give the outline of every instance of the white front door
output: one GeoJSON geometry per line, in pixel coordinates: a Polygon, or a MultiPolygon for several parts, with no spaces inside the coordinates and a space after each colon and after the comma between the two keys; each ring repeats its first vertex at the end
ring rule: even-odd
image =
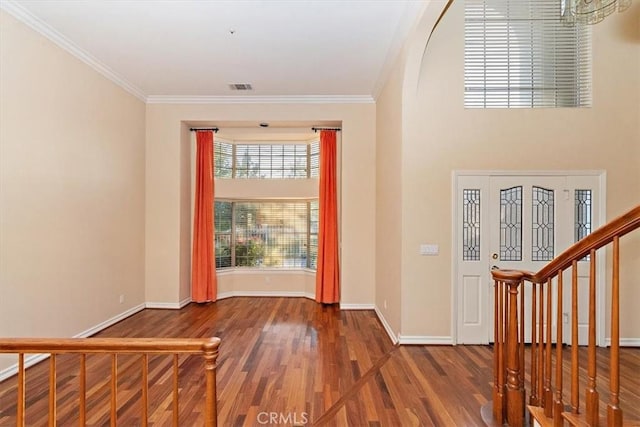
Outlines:
{"type": "MultiPolygon", "coordinates": [[[[528,270],[536,272],[580,238],[589,233],[599,221],[594,203],[598,196],[599,180],[598,175],[582,176],[548,175],[485,176],[475,175],[458,176],[456,188],[456,257],[457,343],[487,343],[493,341],[493,283],[490,273],[491,268],[528,270]]],[[[587,262],[579,262],[579,329],[580,341],[586,343],[587,331],[587,306],[588,266],[582,266],[587,262]]],[[[570,325],[571,287],[564,285],[563,297],[564,342],[569,337],[570,325]]],[[[531,284],[526,284],[525,289],[525,339],[530,341],[531,305],[531,284]]],[[[557,289],[552,290],[554,317],[556,312],[557,289]]],[[[568,285],[571,279],[567,273],[563,278],[568,285]]]]}

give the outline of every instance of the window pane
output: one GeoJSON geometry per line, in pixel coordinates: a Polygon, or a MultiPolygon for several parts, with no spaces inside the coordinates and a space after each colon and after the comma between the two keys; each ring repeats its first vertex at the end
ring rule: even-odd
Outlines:
{"type": "Polygon", "coordinates": [[[235,206],[235,265],[241,267],[269,267],[302,268],[307,267],[308,213],[307,202],[237,202],[235,206]]]}
{"type": "Polygon", "coordinates": [[[463,261],[480,261],[480,189],[463,189],[463,261]]]}
{"type": "Polygon", "coordinates": [[[575,243],[590,234],[592,230],[592,190],[581,190],[575,189],[575,243]]]}
{"type": "Polygon", "coordinates": [[[236,178],[284,179],[308,178],[308,158],[307,156],[308,144],[238,144],[236,147],[236,154],[235,158],[236,166],[236,178]]]}
{"type": "Polygon", "coordinates": [[[232,225],[231,221],[232,219],[232,202],[216,201],[214,205],[214,213],[215,233],[230,233],[232,225]]]}
{"type": "Polygon", "coordinates": [[[216,201],[214,205],[215,242],[215,248],[216,268],[232,267],[231,250],[232,212],[232,202],[216,201]]]}
{"type": "Polygon", "coordinates": [[[589,27],[584,25],[567,26],[560,21],[560,0],[465,0],[465,108],[581,107],[591,105],[591,35],[589,27]]]}
{"type": "Polygon", "coordinates": [[[309,147],[310,153],[310,177],[315,178],[319,178],[319,140],[311,143],[309,147]]]}
{"type": "Polygon", "coordinates": [[[214,176],[217,178],[232,178],[232,173],[233,149],[233,145],[231,144],[220,141],[214,141],[214,176]]]}
{"type": "Polygon", "coordinates": [[[319,207],[318,200],[310,201],[309,228],[309,237],[310,235],[309,244],[309,260],[308,267],[315,270],[317,266],[318,238],[318,229],[319,207]]]}
{"type": "Polygon", "coordinates": [[[231,233],[216,233],[215,238],[216,264],[216,268],[226,268],[232,266],[231,247],[231,233]]]}
{"type": "Polygon", "coordinates": [[[554,255],[554,191],[534,186],[532,196],[532,261],[549,261],[553,259],[554,255]]]}
{"type": "Polygon", "coordinates": [[[500,202],[501,206],[500,213],[500,261],[522,261],[522,187],[518,186],[500,191],[500,202]]]}

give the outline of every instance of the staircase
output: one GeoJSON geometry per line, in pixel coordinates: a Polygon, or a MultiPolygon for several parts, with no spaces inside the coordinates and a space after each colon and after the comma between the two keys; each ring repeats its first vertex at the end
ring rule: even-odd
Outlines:
{"type": "Polygon", "coordinates": [[[626,420],[620,408],[620,328],[620,238],[640,228],[640,205],[595,231],[565,251],[537,273],[512,270],[492,270],[495,283],[494,331],[494,374],[493,399],[481,412],[488,425],[522,426],[530,423],[535,426],[640,426],[640,420],[626,420]],[[596,260],[611,249],[611,281],[610,334],[611,338],[609,379],[608,384],[597,384],[596,331],[596,260]],[[589,262],[588,313],[588,341],[586,371],[579,366],[578,326],[578,261],[589,262]],[[562,292],[567,286],[571,288],[571,330],[563,331],[562,292]],[[531,308],[529,363],[525,364],[525,305],[531,308]],[[601,419],[600,407],[601,395],[606,403],[606,415],[601,419]],[[570,338],[570,348],[561,345],[565,332],[570,338]],[[569,397],[563,395],[563,388],[570,384],[569,397]],[[533,291],[525,296],[525,282],[533,291]],[[563,351],[570,351],[570,357],[563,357],[563,351]]]}

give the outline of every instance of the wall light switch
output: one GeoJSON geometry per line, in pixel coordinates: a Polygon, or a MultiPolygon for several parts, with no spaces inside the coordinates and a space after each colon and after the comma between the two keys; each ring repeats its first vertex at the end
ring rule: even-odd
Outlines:
{"type": "Polygon", "coordinates": [[[431,256],[438,255],[439,253],[439,246],[435,244],[421,244],[420,247],[420,255],[427,256],[431,256]]]}

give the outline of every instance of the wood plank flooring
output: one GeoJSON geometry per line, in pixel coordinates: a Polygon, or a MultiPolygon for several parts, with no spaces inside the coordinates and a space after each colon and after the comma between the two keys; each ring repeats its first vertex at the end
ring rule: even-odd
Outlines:
{"type": "MultiPolygon", "coordinates": [[[[480,407],[491,398],[492,370],[492,349],[488,346],[393,346],[373,311],[341,311],[333,306],[324,306],[303,298],[232,298],[205,305],[191,304],[181,310],[145,310],[97,334],[102,337],[220,337],[222,341],[217,372],[219,426],[299,425],[337,426],[481,426],[480,407]]],[[[180,424],[186,426],[202,425],[204,396],[202,360],[195,356],[180,358],[180,424]]],[[[119,356],[118,361],[118,426],[140,426],[140,356],[119,356]]],[[[87,359],[88,425],[97,426],[109,425],[109,357],[89,355],[87,359]]],[[[160,426],[171,425],[171,357],[155,356],[149,360],[150,425],[160,426]]],[[[57,419],[60,426],[77,425],[78,361],[77,356],[61,355],[57,362],[57,419]]],[[[640,419],[640,349],[622,349],[621,405],[626,416],[640,419]]],[[[27,370],[27,425],[46,425],[48,410],[48,363],[44,362],[27,370]]],[[[16,379],[0,382],[0,426],[15,425],[16,379]]],[[[599,349],[600,375],[606,374],[607,350],[599,349]]],[[[606,380],[599,381],[603,401],[608,398],[606,380]]]]}

